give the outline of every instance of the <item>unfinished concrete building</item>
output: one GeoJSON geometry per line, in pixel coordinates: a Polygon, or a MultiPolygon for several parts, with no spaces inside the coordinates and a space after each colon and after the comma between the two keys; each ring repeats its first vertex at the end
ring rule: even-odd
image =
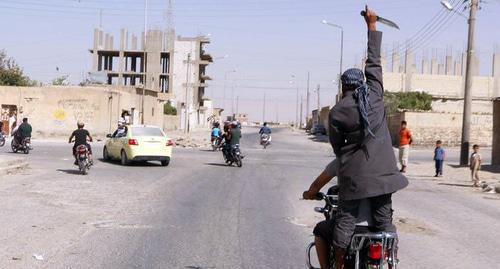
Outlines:
{"type": "Polygon", "coordinates": [[[146,36],[142,33],[140,39],[134,34],[129,35],[128,31],[121,29],[120,34],[119,48],[114,48],[114,38],[111,34],[105,33],[100,29],[95,29],[93,47],[90,51],[93,57],[92,76],[104,78],[105,85],[130,86],[141,88],[155,92],[170,100],[181,114],[181,128],[186,128],[186,124],[192,128],[203,125],[209,113],[204,105],[204,93],[207,86],[206,81],[211,79],[206,74],[207,66],[214,61],[211,56],[206,53],[205,46],[210,43],[209,37],[201,36],[189,38],[172,35],[159,30],[149,30],[146,36]],[[189,121],[186,121],[186,115],[189,115],[189,121]],[[142,46],[137,46],[140,41],[142,46]]]}

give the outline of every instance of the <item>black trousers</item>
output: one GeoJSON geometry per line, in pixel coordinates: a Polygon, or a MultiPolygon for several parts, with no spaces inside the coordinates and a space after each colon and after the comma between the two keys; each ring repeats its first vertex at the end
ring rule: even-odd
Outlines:
{"type": "MultiPolygon", "coordinates": [[[[314,229],[314,235],[321,237],[324,240],[335,247],[343,249],[347,249],[351,242],[351,238],[354,233],[358,216],[359,207],[361,200],[352,200],[348,201],[340,201],[338,211],[333,220],[320,222],[314,229]]],[[[374,226],[369,228],[371,232],[396,232],[396,227],[392,222],[392,194],[385,194],[383,195],[369,198],[373,219],[374,226]]]]}

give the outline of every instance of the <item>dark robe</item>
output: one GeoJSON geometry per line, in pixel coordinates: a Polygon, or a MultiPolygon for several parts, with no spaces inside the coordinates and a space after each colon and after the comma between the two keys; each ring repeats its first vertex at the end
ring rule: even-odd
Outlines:
{"type": "Polygon", "coordinates": [[[385,114],[383,95],[383,83],[380,51],[381,51],[382,32],[376,31],[368,31],[368,52],[365,71],[366,82],[370,89],[369,100],[371,106],[368,110],[368,116],[370,127],[376,138],[369,136],[362,123],[357,102],[352,92],[347,92],[345,97],[331,109],[329,117],[330,141],[336,155],[340,160],[339,175],[340,199],[347,200],[354,200],[378,196],[395,192],[408,186],[408,180],[398,170],[385,114]]]}

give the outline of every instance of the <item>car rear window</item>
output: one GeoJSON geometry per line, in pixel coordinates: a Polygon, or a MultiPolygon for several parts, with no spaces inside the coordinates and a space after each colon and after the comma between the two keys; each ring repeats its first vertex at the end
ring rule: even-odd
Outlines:
{"type": "Polygon", "coordinates": [[[164,135],[161,129],[153,127],[132,127],[132,135],[135,136],[156,136],[163,137],[164,135]]]}

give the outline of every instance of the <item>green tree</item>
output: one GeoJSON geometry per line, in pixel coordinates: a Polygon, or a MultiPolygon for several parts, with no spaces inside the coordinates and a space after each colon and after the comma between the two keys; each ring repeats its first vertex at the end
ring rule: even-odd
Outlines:
{"type": "Polygon", "coordinates": [[[164,114],[167,115],[177,115],[177,110],[174,106],[173,107],[169,101],[168,103],[164,104],[164,114]]]}
{"type": "Polygon", "coordinates": [[[13,58],[7,56],[6,52],[2,49],[0,52],[0,85],[7,86],[30,86],[30,79],[24,75],[22,70],[13,58]]]}
{"type": "Polygon", "coordinates": [[[425,111],[429,111],[432,110],[432,95],[424,92],[390,92],[386,91],[384,94],[385,104],[387,113],[390,114],[394,113],[400,110],[425,111]]]}
{"type": "Polygon", "coordinates": [[[53,85],[60,86],[69,85],[68,78],[70,76],[66,75],[61,75],[63,76],[58,77],[54,79],[53,79],[51,84],[53,85]]]}

